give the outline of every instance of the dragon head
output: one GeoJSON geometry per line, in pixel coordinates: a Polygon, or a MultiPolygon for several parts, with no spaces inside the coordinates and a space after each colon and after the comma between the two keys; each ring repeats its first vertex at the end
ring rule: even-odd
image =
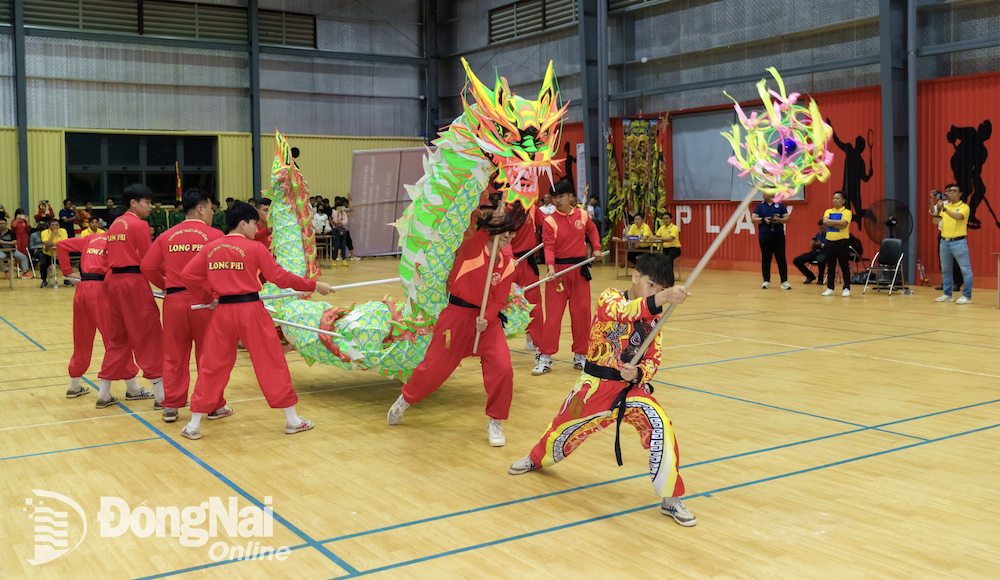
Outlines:
{"type": "Polygon", "coordinates": [[[525,209],[538,197],[538,179],[544,172],[552,182],[552,168],[560,169],[564,160],[554,158],[560,146],[559,132],[569,103],[560,107],[558,88],[550,61],[537,101],[531,101],[512,94],[505,78],[497,76],[495,88],[491,91],[477,78],[463,57],[462,62],[467,74],[468,80],[462,96],[466,125],[459,129],[472,139],[498,172],[496,181],[505,185],[507,203],[520,202],[525,209]],[[472,105],[469,101],[469,92],[474,100],[472,105]]]}

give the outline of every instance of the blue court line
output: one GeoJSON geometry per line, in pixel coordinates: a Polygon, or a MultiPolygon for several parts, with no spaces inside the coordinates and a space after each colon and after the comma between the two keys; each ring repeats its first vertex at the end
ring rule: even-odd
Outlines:
{"type": "Polygon", "coordinates": [[[26,339],[43,351],[46,351],[46,349],[23,332],[11,323],[4,317],[0,316],[0,321],[2,321],[13,329],[26,339]]]}
{"type": "MultiPolygon", "coordinates": [[[[535,531],[431,555],[356,573],[335,577],[335,579],[351,578],[373,574],[475,550],[507,543],[552,532],[571,528],[657,507],[660,503],[655,503],[535,531]]],[[[687,496],[683,499],[707,497],[723,492],[790,477],[892,453],[924,445],[1000,427],[1000,423],[989,426],[942,437],[918,442],[908,445],[809,468],[720,488],[687,496]]]]}
{"type": "MultiPolygon", "coordinates": [[[[121,401],[118,406],[189,458],[239,494],[259,508],[264,510],[266,506],[222,474],[155,427],[142,417],[131,410],[121,401]]],[[[273,519],[278,522],[297,535],[309,545],[317,550],[343,569],[351,573],[358,572],[343,560],[281,516],[277,512],[273,512],[273,519]]],[[[98,388],[94,383],[84,377],[85,381],[94,388],[98,388]]]]}
{"type": "Polygon", "coordinates": [[[930,417],[938,415],[972,408],[996,403],[1000,402],[1000,399],[994,399],[989,401],[967,405],[948,410],[931,413],[909,419],[895,421],[878,425],[874,426],[879,428],[930,417]]]}
{"type": "MultiPolygon", "coordinates": [[[[153,580],[205,569],[211,568],[223,565],[247,560],[247,558],[232,560],[225,559],[207,564],[199,565],[183,569],[146,576],[136,579],[137,580],[153,580]]],[[[288,547],[289,551],[293,551],[309,547],[309,544],[301,544],[293,547],[288,547]]]]}
{"type": "Polygon", "coordinates": [[[91,449],[103,447],[121,445],[131,443],[150,441],[160,439],[155,437],[153,438],[149,438],[126,441],[112,443],[108,443],[82,447],[49,451],[16,456],[2,457],[0,461],[25,458],[46,455],[75,451],[91,449]]]}

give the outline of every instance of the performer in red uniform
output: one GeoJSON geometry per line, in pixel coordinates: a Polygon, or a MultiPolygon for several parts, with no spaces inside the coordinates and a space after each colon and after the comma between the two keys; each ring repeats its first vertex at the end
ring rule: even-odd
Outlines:
{"type": "MultiPolygon", "coordinates": [[[[88,370],[91,362],[95,332],[100,330],[106,351],[108,347],[108,330],[106,320],[107,299],[104,282],[108,269],[105,256],[107,233],[102,233],[85,237],[70,238],[57,243],[58,263],[65,277],[77,282],[73,300],[73,335],[74,351],[69,363],[70,386],[66,394],[67,398],[74,398],[89,393],[89,387],[80,384],[80,379],[88,370]],[[80,252],[80,276],[73,276],[70,261],[70,252],[80,252]]],[[[142,391],[134,379],[139,370],[130,359],[127,364],[127,391],[137,395],[142,391]]],[[[110,397],[101,408],[117,403],[118,399],[110,397]]]]}
{"type": "MultiPolygon", "coordinates": [[[[523,225],[515,232],[515,236],[510,246],[514,257],[519,259],[539,244],[536,221],[536,207],[534,203],[529,209],[523,225]]],[[[537,345],[542,343],[543,320],[542,311],[541,289],[537,287],[525,292],[525,297],[533,306],[531,313],[531,319],[527,331],[526,350],[535,351],[537,345]]],[[[539,277],[538,263],[542,260],[542,249],[529,256],[516,265],[513,282],[523,288],[538,281],[539,277]]]]}
{"type": "MultiPolygon", "coordinates": [[[[563,315],[569,302],[573,341],[574,367],[581,371],[585,362],[591,318],[590,274],[587,265],[577,271],[569,273],[545,284],[545,319],[539,351],[532,374],[537,376],[551,371],[551,356],[558,352],[563,315]]],[[[543,219],[542,232],[547,270],[546,276],[550,276],[586,259],[587,250],[585,240],[589,239],[594,250],[593,255],[599,259],[602,255],[599,234],[596,226],[585,211],[575,207],[575,197],[568,182],[560,182],[554,187],[553,195],[557,210],[543,219]]]]}
{"type": "MultiPolygon", "coordinates": [[[[637,429],[644,448],[650,452],[649,464],[654,490],[662,499],[661,512],[672,517],[681,526],[695,526],[697,520],[680,499],[684,494],[684,484],[679,472],[679,453],[671,421],[653,396],[649,382],[660,365],[661,339],[658,334],[637,365],[629,364],[639,346],[651,331],[664,304],[681,304],[689,294],[684,286],[673,286],[673,265],[664,254],[646,254],[639,258],[629,292],[611,288],[605,290],[598,299],[597,315],[593,321],[584,371],[542,437],[529,454],[511,465],[508,473],[517,475],[543,467],[549,467],[566,458],[592,434],[616,423],[619,429],[623,420],[637,429]]],[[[619,441],[616,434],[615,451],[621,466],[619,441]]]]}
{"type": "Polygon", "coordinates": [[[512,398],[513,374],[509,348],[507,344],[500,314],[509,297],[515,269],[510,252],[506,251],[524,213],[485,213],[477,232],[460,246],[449,280],[451,294],[448,306],[441,312],[425,357],[402,388],[402,393],[389,410],[387,420],[390,425],[398,424],[408,406],[419,402],[438,389],[467,356],[480,356],[484,385],[488,395],[486,414],[490,417],[487,427],[488,442],[496,448],[505,444],[501,421],[508,418],[512,398]],[[493,270],[489,276],[490,287],[484,318],[479,317],[495,237],[499,237],[498,253],[493,270]],[[480,334],[477,353],[472,352],[478,330],[480,334]]]}
{"type": "MultiPolygon", "coordinates": [[[[223,237],[223,232],[211,226],[213,214],[212,199],[206,192],[193,188],[183,194],[182,204],[186,219],[157,237],[142,261],[141,270],[148,280],[166,292],[163,304],[163,368],[164,378],[163,421],[176,422],[179,409],[187,405],[190,380],[190,361],[192,340],[195,346],[196,362],[202,357],[204,335],[212,314],[212,309],[191,310],[192,305],[212,302],[211,294],[196,295],[186,289],[181,279],[182,270],[208,242],[223,237]]],[[[218,419],[225,415],[213,412],[208,419],[218,419]]],[[[224,400],[221,408],[226,409],[224,400]]]]}
{"type": "MultiPolygon", "coordinates": [[[[108,301],[108,346],[99,376],[102,380],[98,404],[110,397],[110,381],[123,378],[124,371],[133,357],[147,379],[151,380],[153,389],[151,393],[144,389],[141,398],[155,398],[155,409],[160,409],[163,398],[162,369],[162,331],[159,311],[148,282],[141,272],[140,265],[152,242],[150,225],[143,219],[150,214],[152,193],[144,184],[133,184],[123,191],[124,204],[128,209],[108,227],[106,259],[111,271],[105,282],[108,301]]],[[[137,397],[126,394],[126,400],[132,400],[137,397]]]]}
{"type": "Polygon", "coordinates": [[[328,284],[302,278],[286,271],[277,264],[267,248],[254,240],[259,213],[250,205],[237,201],[227,213],[229,234],[206,244],[181,272],[181,281],[193,295],[214,294],[218,302],[205,333],[203,352],[199,362],[198,375],[191,401],[192,418],[180,434],[189,439],[201,439],[200,423],[203,414],[215,411],[219,416],[229,416],[233,411],[224,405],[223,394],[235,363],[238,342],[242,342],[249,353],[259,385],[271,407],[284,409],[286,417],[286,434],[292,434],[311,429],[315,423],[297,416],[295,409],[297,395],[293,389],[287,363],[272,320],[259,299],[260,283],[258,274],[282,288],[308,292],[316,291],[325,296],[333,291],[328,284]]]}

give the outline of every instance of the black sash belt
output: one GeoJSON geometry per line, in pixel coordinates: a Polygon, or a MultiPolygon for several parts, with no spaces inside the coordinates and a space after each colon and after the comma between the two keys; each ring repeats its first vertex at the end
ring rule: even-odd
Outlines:
{"type": "Polygon", "coordinates": [[[104,275],[92,273],[81,273],[81,281],[104,281],[105,277],[104,275]]]}
{"type": "Polygon", "coordinates": [[[187,290],[186,287],[170,287],[165,290],[165,295],[170,295],[176,293],[182,292],[187,290]]]}
{"type": "Polygon", "coordinates": [[[260,300],[258,292],[235,295],[225,295],[219,297],[219,304],[246,303],[252,302],[260,300]]]}
{"type": "Polygon", "coordinates": [[[112,268],[112,272],[116,274],[131,273],[140,274],[141,270],[139,266],[128,266],[126,267],[120,267],[112,268]]]}
{"type": "MultiPolygon", "coordinates": [[[[619,466],[623,465],[620,444],[620,431],[621,425],[627,410],[627,398],[628,394],[635,385],[627,382],[625,386],[619,393],[614,400],[609,410],[613,411],[617,408],[618,412],[616,420],[615,451],[616,459],[619,466]]],[[[617,369],[602,366],[586,361],[583,371],[587,374],[603,380],[625,382],[620,373],[617,369]]],[[[650,391],[652,393],[652,385],[649,385],[650,391]]]]}
{"type": "MultiPolygon", "coordinates": [[[[574,257],[570,258],[556,258],[554,263],[563,265],[566,264],[577,264],[586,260],[586,257],[574,257]]],[[[593,280],[588,265],[579,268],[580,274],[588,281],[593,280]]]]}
{"type": "Polygon", "coordinates": [[[957,241],[966,239],[966,236],[958,236],[960,237],[948,238],[942,238],[943,240],[948,241],[957,241]]]}
{"type": "MultiPolygon", "coordinates": [[[[449,303],[460,307],[474,309],[480,309],[481,307],[468,302],[454,295],[449,295],[449,303]]],[[[501,311],[498,315],[503,327],[505,327],[508,321],[507,317],[501,311]]]]}
{"type": "MultiPolygon", "coordinates": [[[[526,261],[532,269],[536,275],[540,275],[537,262],[535,258],[536,253],[529,256],[526,261]]],[[[524,250],[526,251],[518,252],[514,253],[514,257],[518,259],[522,258],[526,254],[532,250],[524,250]]]]}

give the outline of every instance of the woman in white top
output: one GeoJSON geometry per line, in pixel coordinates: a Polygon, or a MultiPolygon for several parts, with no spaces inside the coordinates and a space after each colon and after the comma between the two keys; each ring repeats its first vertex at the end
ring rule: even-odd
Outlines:
{"type": "Polygon", "coordinates": [[[315,212],[312,217],[312,223],[315,233],[319,235],[331,234],[331,228],[329,222],[329,218],[325,213],[319,212],[315,212]]]}

